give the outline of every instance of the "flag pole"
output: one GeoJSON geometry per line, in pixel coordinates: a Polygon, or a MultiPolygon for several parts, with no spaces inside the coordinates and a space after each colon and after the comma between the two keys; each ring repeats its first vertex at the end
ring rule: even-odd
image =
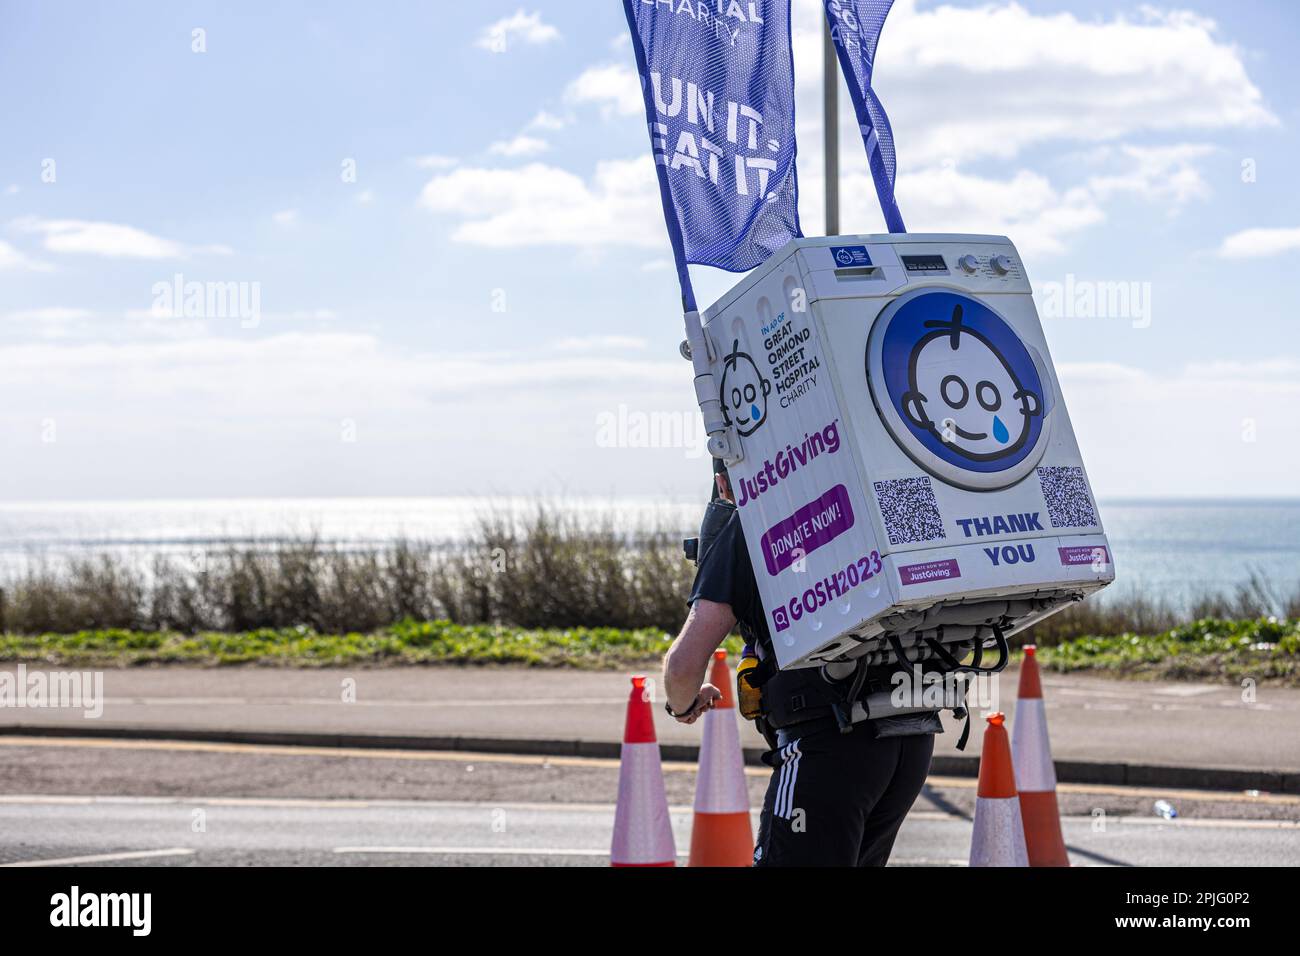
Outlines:
{"type": "Polygon", "coordinates": [[[823,66],[824,163],[825,193],[825,236],[839,235],[839,165],[837,80],[839,67],[831,27],[828,18],[824,21],[823,66]]]}

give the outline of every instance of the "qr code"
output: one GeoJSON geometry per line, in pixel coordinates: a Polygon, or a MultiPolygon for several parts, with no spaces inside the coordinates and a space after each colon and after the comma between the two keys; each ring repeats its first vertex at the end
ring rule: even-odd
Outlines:
{"type": "Polygon", "coordinates": [[[930,479],[923,476],[917,477],[874,482],[873,486],[877,497],[890,543],[896,545],[944,539],[946,535],[930,479]]]}
{"type": "Polygon", "coordinates": [[[1099,523],[1093,502],[1088,490],[1081,467],[1064,466],[1060,467],[1039,467],[1037,471],[1052,527],[1078,528],[1095,526],[1099,523]]]}

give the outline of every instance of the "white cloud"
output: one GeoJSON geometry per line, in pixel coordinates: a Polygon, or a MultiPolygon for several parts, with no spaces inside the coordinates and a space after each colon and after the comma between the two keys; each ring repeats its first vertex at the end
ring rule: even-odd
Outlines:
{"type": "Polygon", "coordinates": [[[540,110],[527,125],[527,129],[536,129],[548,131],[557,131],[563,129],[567,126],[568,120],[544,110],[540,110]]]}
{"type": "Polygon", "coordinates": [[[1274,256],[1300,249],[1300,228],[1251,228],[1232,234],[1223,240],[1218,251],[1218,256],[1229,259],[1261,258],[1274,256]]]}
{"type": "Polygon", "coordinates": [[[648,158],[599,162],[590,181],[550,165],[533,163],[517,169],[462,168],[432,179],[423,189],[419,202],[432,212],[447,214],[460,220],[451,235],[457,241],[486,246],[568,245],[591,248],[604,245],[627,245],[645,248],[664,248],[666,240],[652,160],[648,158]]]}
{"type": "MultiPolygon", "coordinates": [[[[337,313],[329,309],[320,308],[286,311],[274,311],[258,310],[258,327],[280,322],[331,322],[338,318],[337,313]]],[[[127,309],[121,314],[132,323],[148,322],[152,320],[160,320],[172,323],[176,322],[176,318],[164,309],[158,308],[136,309],[127,309]]]]}
{"type": "MultiPolygon", "coordinates": [[[[892,119],[905,165],[986,157],[1011,158],[1033,145],[1050,141],[1107,142],[1141,133],[1274,126],[1278,122],[1247,73],[1241,49],[1221,39],[1214,21],[1191,13],[1143,7],[1137,19],[1123,14],[1083,20],[1070,13],[1037,14],[1016,3],[992,3],[970,8],[946,6],[917,11],[915,0],[898,0],[888,19],[875,65],[875,87],[892,119]]],[[[820,6],[803,0],[803,8],[820,6]]]]}
{"type": "MultiPolygon", "coordinates": [[[[1035,14],[1015,3],[992,3],[976,8],[942,7],[918,11],[915,0],[899,0],[890,16],[876,65],[876,83],[893,121],[900,152],[899,201],[910,229],[1011,234],[1026,254],[1061,254],[1078,233],[1106,220],[1108,207],[1121,200],[1160,201],[1173,211],[1211,192],[1198,165],[1215,147],[1197,142],[1157,144],[1135,141],[1143,135],[1277,125],[1246,72],[1241,51],[1222,39],[1208,18],[1144,8],[1140,15],[1081,20],[1071,14],[1035,14]],[[1081,143],[1093,146],[1052,176],[1028,169],[985,170],[977,164],[1012,161],[1026,149],[1052,143],[1075,149],[1081,143]]],[[[589,246],[600,241],[649,246],[658,243],[653,175],[619,189],[618,200],[641,211],[645,230],[617,230],[599,208],[609,184],[585,181],[556,167],[532,166],[528,171],[463,170],[464,178],[442,177],[425,188],[424,205],[465,219],[453,235],[462,241],[501,245],[547,242],[589,246]],[[500,190],[491,195],[476,190],[490,210],[461,202],[451,193],[490,181],[500,190]]],[[[813,222],[821,204],[820,93],[821,3],[799,0],[795,39],[804,222],[813,222]]],[[[607,117],[638,117],[644,112],[639,78],[630,62],[592,64],[567,85],[563,99],[571,108],[594,107],[607,117]]],[[[881,220],[850,108],[841,110],[841,140],[846,149],[841,192],[844,231],[876,231],[881,220]]]]}
{"type": "Polygon", "coordinates": [[[259,399],[246,393],[239,399],[239,385],[254,385],[262,397],[272,393],[302,412],[320,400],[327,408],[344,407],[352,400],[347,386],[364,386],[368,391],[403,395],[401,403],[426,401],[435,396],[483,395],[487,390],[515,395],[542,387],[602,391],[624,384],[672,387],[690,379],[690,367],[673,354],[660,360],[622,359],[598,353],[645,346],[641,339],[610,336],[583,344],[578,340],[552,358],[527,350],[482,354],[419,353],[388,347],[369,334],[301,332],[259,337],[208,337],[178,342],[89,343],[63,346],[15,345],[0,347],[0,380],[8,390],[45,378],[50,387],[95,391],[89,372],[111,378],[127,392],[209,395],[257,410],[259,399]]]}
{"type": "MultiPolygon", "coordinates": [[[[183,485],[191,495],[368,494],[492,493],[503,488],[525,493],[564,474],[565,485],[602,493],[631,486],[651,492],[680,482],[687,449],[615,449],[598,444],[597,416],[619,410],[665,411],[694,426],[699,412],[691,407],[690,368],[670,347],[656,356],[518,347],[489,354],[422,352],[364,335],[314,331],[270,336],[245,334],[105,343],[0,345],[0,432],[13,453],[0,481],[5,498],[164,495],[183,485]],[[58,443],[40,444],[40,423],[49,417],[58,423],[58,443]],[[339,440],[342,422],[355,424],[355,442],[339,440]]],[[[698,446],[692,452],[699,474],[704,466],[698,446]]]]}
{"type": "Polygon", "coordinates": [[[284,227],[292,226],[297,224],[299,217],[299,211],[296,209],[284,209],[273,214],[272,219],[275,224],[284,227]]]}
{"type": "Polygon", "coordinates": [[[549,149],[549,144],[542,139],[520,134],[509,140],[495,142],[489,146],[489,153],[513,158],[536,155],[545,152],[549,149]]]}
{"type": "Polygon", "coordinates": [[[1,317],[0,332],[27,339],[48,340],[66,339],[83,334],[91,327],[90,321],[94,316],[93,312],[83,308],[61,307],[45,307],[11,312],[1,317]]]}
{"type": "Polygon", "coordinates": [[[605,116],[644,116],[644,105],[640,81],[634,68],[627,63],[595,65],[586,69],[565,88],[565,101],[575,105],[592,104],[598,106],[605,116]]]}
{"type": "Polygon", "coordinates": [[[1300,423],[1291,412],[1300,398],[1300,361],[1292,357],[1254,362],[1215,361],[1189,364],[1170,373],[1158,373],[1111,363],[1061,364],[1057,368],[1064,397],[1097,494],[1110,496],[1193,495],[1283,495],[1293,493],[1293,475],[1300,466],[1300,423]],[[1140,441],[1132,429],[1115,425],[1134,421],[1135,410],[1140,410],[1140,441]],[[1196,467],[1187,467],[1189,449],[1196,453],[1196,467]]]}
{"type": "MultiPolygon", "coordinates": [[[[898,200],[912,231],[963,232],[1011,235],[1023,255],[1059,253],[1069,236],[1104,219],[1104,212],[1085,189],[1058,190],[1045,176],[1023,169],[1008,177],[990,178],[967,173],[955,167],[924,169],[899,179],[898,200]]],[[[846,177],[842,191],[843,221],[846,231],[868,230],[880,217],[871,178],[863,172],[846,177]]]]}
{"type": "Polygon", "coordinates": [[[46,307],[13,312],[4,317],[9,327],[3,331],[15,333],[16,340],[37,341],[43,340],[72,342],[172,338],[206,334],[207,329],[204,323],[163,317],[149,310],[129,310],[119,315],[107,315],[83,308],[61,307],[46,307]]]}
{"type": "Polygon", "coordinates": [[[1282,357],[1247,362],[1227,360],[1218,360],[1190,363],[1186,366],[1186,375],[1199,381],[1204,386],[1269,384],[1282,386],[1293,392],[1300,391],[1300,360],[1282,357]]]}
{"type": "Polygon", "coordinates": [[[1209,197],[1211,189],[1194,163],[1216,151],[1212,145],[1185,143],[1165,146],[1142,146],[1130,144],[1102,148],[1097,154],[1102,161],[1117,159],[1129,167],[1123,171],[1093,176],[1088,181],[1088,189],[1101,200],[1124,192],[1148,199],[1166,200],[1176,205],[1209,197]]]}
{"type": "Polygon", "coordinates": [[[430,169],[447,169],[455,166],[458,161],[456,158],[438,154],[429,154],[421,156],[414,157],[411,162],[419,168],[430,169]]]}
{"type": "Polygon", "coordinates": [[[8,269],[34,271],[51,271],[51,265],[31,258],[7,242],[0,240],[0,270],[8,269]]]}
{"type": "MultiPolygon", "coordinates": [[[[1106,220],[1105,202],[1123,193],[1174,207],[1209,190],[1192,163],[1212,150],[1199,145],[1146,148],[1123,144],[1098,150],[1087,161],[1092,174],[1082,185],[1060,187],[1042,174],[1026,169],[995,176],[978,175],[955,164],[918,169],[899,177],[898,199],[912,231],[994,233],[1012,236],[1023,255],[1060,255],[1075,235],[1106,220]]],[[[587,247],[612,244],[654,247],[664,239],[654,171],[647,160],[606,163],[591,184],[557,167],[535,164],[521,170],[465,169],[429,182],[421,200],[428,208],[465,219],[452,236],[461,241],[500,246],[552,243],[587,247]],[[625,228],[628,214],[639,216],[637,228],[625,228]]],[[[842,232],[878,231],[880,218],[874,186],[866,171],[851,169],[841,175],[842,232]]],[[[803,197],[821,195],[820,169],[800,178],[803,197]]],[[[647,271],[670,267],[672,263],[657,260],[643,266],[647,271]]]]}
{"type": "MultiPolygon", "coordinates": [[[[1106,201],[1125,194],[1175,211],[1181,204],[1207,195],[1210,189],[1193,163],[1214,150],[1209,146],[1193,144],[1159,147],[1123,145],[1102,147],[1088,157],[1088,166],[1095,171],[1080,185],[1061,187],[1039,172],[1023,169],[994,176],[978,175],[951,164],[905,172],[899,176],[896,196],[912,231],[991,233],[1011,235],[1022,253],[1029,256],[1061,254],[1075,235],[1106,220],[1106,201]]],[[[873,182],[865,170],[842,174],[841,205],[844,232],[877,230],[880,216],[873,182]]],[[[818,177],[801,183],[804,192],[820,192],[822,180],[818,177]]]]}
{"type": "Polygon", "coordinates": [[[373,191],[369,189],[365,189],[358,193],[355,201],[359,204],[366,205],[371,203],[374,199],[375,195],[373,191]]]}
{"type": "MultiPolygon", "coordinates": [[[[14,311],[0,315],[0,333],[13,341],[55,340],[79,344],[139,342],[201,338],[220,332],[245,332],[237,319],[218,319],[208,320],[177,316],[150,308],[132,308],[114,312],[101,312],[79,307],[52,306],[14,311]]],[[[278,327],[323,328],[336,321],[339,315],[331,309],[318,308],[287,311],[259,311],[257,327],[266,332],[278,327]]]]}
{"type": "Polygon", "coordinates": [[[80,220],[48,220],[35,217],[25,217],[13,222],[14,227],[24,232],[44,235],[43,247],[52,252],[90,254],[113,258],[175,259],[188,257],[193,254],[230,254],[229,248],[221,245],[193,246],[156,236],[134,227],[116,223],[80,220]]]}
{"type": "MultiPolygon", "coordinates": [[[[1014,161],[1029,149],[1055,149],[1058,162],[1025,164],[1050,188],[1039,213],[1002,214],[999,201],[980,205],[975,195],[964,201],[981,233],[1007,229],[996,224],[1028,222],[1033,247],[1059,251],[1085,226],[1103,221],[1110,206],[1126,200],[1167,200],[1176,205],[1202,199],[1210,190],[1198,166],[1213,148],[1195,140],[1219,130],[1275,126],[1278,122],[1247,73],[1245,54],[1204,18],[1143,8],[1139,15],[1079,18],[1071,14],[1037,14],[1016,3],[994,2],[964,9],[948,5],[918,10],[916,0],[897,0],[884,29],[873,82],[891,118],[899,155],[900,206],[910,229],[919,229],[923,221],[949,229],[928,216],[936,202],[908,186],[934,181],[938,170],[953,169],[1000,194],[995,184],[1024,175],[1014,161]],[[1173,134],[1184,141],[1172,145],[1160,141],[1173,134]]],[[[814,230],[822,217],[821,4],[816,0],[796,0],[794,40],[802,211],[806,230],[814,230]]],[[[840,130],[843,176],[866,175],[867,166],[851,107],[841,95],[840,130]]],[[[854,188],[841,188],[845,223],[857,202],[864,231],[878,231],[883,223],[869,182],[862,198],[860,178],[854,188]]]]}
{"type": "MultiPolygon", "coordinates": [[[[598,446],[595,416],[620,409],[675,412],[694,425],[689,365],[670,352],[635,358],[619,352],[643,346],[635,337],[605,336],[531,349],[517,346],[490,354],[417,352],[361,334],[200,335],[168,340],[159,335],[133,341],[0,345],[0,426],[15,453],[0,482],[10,497],[88,493],[72,476],[94,473],[96,494],[156,494],[183,481],[193,494],[342,493],[319,476],[352,475],[348,493],[464,493],[477,483],[520,492],[560,472],[571,485],[624,494],[682,487],[684,449],[656,453],[598,446]],[[42,449],[34,423],[48,416],[59,422],[58,445],[42,449]],[[343,420],[357,423],[357,444],[340,443],[338,431],[343,420]],[[111,475],[93,466],[111,452],[111,475]],[[546,415],[534,415],[538,395],[545,394],[546,415]]],[[[1101,495],[1286,494],[1300,465],[1300,420],[1291,412],[1300,398],[1300,357],[1280,356],[1259,362],[1211,359],[1161,374],[1117,363],[1063,363],[1057,368],[1094,488],[1101,495]],[[1132,421],[1135,408],[1143,413],[1142,441],[1114,423],[1132,421]],[[1200,450],[1195,468],[1185,467],[1188,448],[1200,450]]]]}
{"type": "Polygon", "coordinates": [[[640,337],[609,335],[588,336],[564,338],[553,343],[552,348],[563,352],[582,352],[616,350],[642,350],[648,347],[648,341],[640,337]]]}
{"type": "Polygon", "coordinates": [[[8,321],[23,323],[59,323],[90,318],[94,314],[89,310],[82,308],[57,307],[42,308],[16,311],[8,313],[5,317],[8,321]]]}
{"type": "Polygon", "coordinates": [[[4,191],[5,195],[15,195],[20,192],[20,187],[16,184],[11,184],[6,187],[4,191]]]}
{"type": "Polygon", "coordinates": [[[514,40],[533,45],[546,44],[561,37],[558,29],[543,21],[539,12],[527,13],[521,8],[512,15],[501,19],[484,28],[475,44],[479,48],[498,53],[505,52],[514,40]]]}

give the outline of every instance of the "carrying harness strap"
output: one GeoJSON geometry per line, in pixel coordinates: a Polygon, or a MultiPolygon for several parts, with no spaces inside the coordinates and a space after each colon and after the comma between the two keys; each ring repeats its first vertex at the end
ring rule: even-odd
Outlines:
{"type": "MultiPolygon", "coordinates": [[[[810,668],[805,671],[781,672],[770,654],[746,674],[751,686],[762,688],[780,674],[795,686],[783,687],[784,681],[777,681],[773,690],[781,691],[778,696],[764,692],[763,705],[768,724],[779,729],[833,719],[839,733],[850,733],[853,728],[853,707],[861,700],[871,669],[865,664],[865,657],[859,658],[846,683],[828,681],[819,671],[810,668]]],[[[922,642],[942,672],[956,674],[991,675],[1001,672],[1009,663],[1010,651],[1005,634],[999,624],[989,625],[999,655],[993,664],[985,664],[984,637],[978,633],[974,639],[955,644],[956,652],[942,642],[942,627],[936,637],[923,638],[922,642]],[[970,663],[962,663],[956,654],[964,654],[968,647],[972,656],[970,663]]],[[[972,716],[965,700],[969,692],[969,682],[963,682],[961,703],[951,708],[954,717],[964,722],[957,744],[957,750],[964,750],[970,736],[972,716]]],[[[895,666],[906,668],[922,662],[910,659],[899,635],[890,635],[885,639],[898,662],[895,666]]]]}

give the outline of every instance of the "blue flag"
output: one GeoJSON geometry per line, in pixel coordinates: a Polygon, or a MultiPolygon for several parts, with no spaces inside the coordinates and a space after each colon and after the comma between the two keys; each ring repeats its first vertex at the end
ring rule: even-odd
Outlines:
{"type": "Polygon", "coordinates": [[[868,157],[870,167],[886,223],[890,232],[903,233],[906,229],[895,200],[896,162],[892,130],[885,110],[871,87],[873,63],[881,31],[894,0],[825,0],[826,16],[841,68],[845,76],[868,157]]]}
{"type": "Polygon", "coordinates": [[[801,232],[798,220],[793,70],[790,31],[790,0],[623,0],[641,82],[663,206],[687,312],[696,309],[686,265],[701,264],[735,272],[753,269],[801,232]]]}

